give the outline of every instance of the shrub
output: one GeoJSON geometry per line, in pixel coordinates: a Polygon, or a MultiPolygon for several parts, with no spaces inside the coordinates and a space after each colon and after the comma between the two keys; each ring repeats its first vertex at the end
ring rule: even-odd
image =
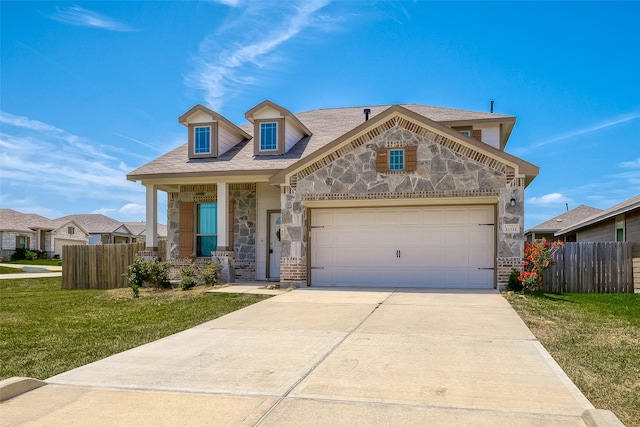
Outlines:
{"type": "Polygon", "coordinates": [[[214,262],[202,266],[200,269],[200,274],[203,281],[205,285],[211,286],[217,284],[218,279],[220,276],[221,270],[220,263],[214,262]]]}
{"type": "Polygon", "coordinates": [[[197,283],[195,269],[192,267],[182,267],[181,270],[181,275],[180,284],[183,290],[188,290],[196,286],[197,283]]]}
{"type": "Polygon", "coordinates": [[[11,259],[12,261],[29,260],[46,259],[46,252],[42,251],[34,251],[27,249],[23,248],[19,248],[12,254],[11,259]]]}
{"type": "Polygon", "coordinates": [[[146,283],[158,288],[169,287],[169,280],[168,267],[166,263],[161,262],[154,258],[150,260],[140,256],[138,256],[128,268],[128,274],[127,278],[132,289],[143,286],[146,283]]]}
{"type": "Polygon", "coordinates": [[[518,291],[516,292],[522,291],[523,287],[522,283],[519,279],[520,273],[520,271],[514,268],[511,272],[509,278],[508,282],[507,289],[511,291],[518,291]]]}
{"type": "Polygon", "coordinates": [[[550,244],[544,237],[541,241],[529,242],[525,242],[523,269],[520,273],[518,280],[522,283],[524,291],[530,294],[538,290],[543,290],[543,272],[553,264],[553,253],[565,244],[561,241],[557,241],[550,244]]]}

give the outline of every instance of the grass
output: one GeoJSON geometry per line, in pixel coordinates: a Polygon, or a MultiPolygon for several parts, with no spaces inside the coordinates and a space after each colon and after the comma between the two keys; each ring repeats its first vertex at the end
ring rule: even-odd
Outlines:
{"type": "Polygon", "coordinates": [[[30,260],[8,261],[3,261],[3,263],[8,264],[32,265],[39,265],[58,266],[62,266],[62,261],[58,259],[39,259],[35,260],[30,260]]]}
{"type": "Polygon", "coordinates": [[[577,386],[596,408],[612,410],[628,427],[640,426],[640,294],[542,294],[535,296],[516,295],[506,297],[534,334],[577,386]]]}
{"type": "Polygon", "coordinates": [[[130,288],[110,290],[61,290],[61,278],[43,278],[39,279],[0,279],[0,379],[17,376],[45,379],[57,374],[183,330],[265,299],[263,295],[205,293],[203,286],[187,291],[176,289],[162,291],[145,288],[140,289],[140,298],[134,300],[130,288]]]}
{"type": "Polygon", "coordinates": [[[0,274],[10,274],[25,273],[25,272],[18,268],[14,268],[10,267],[0,266],[0,274]]]}

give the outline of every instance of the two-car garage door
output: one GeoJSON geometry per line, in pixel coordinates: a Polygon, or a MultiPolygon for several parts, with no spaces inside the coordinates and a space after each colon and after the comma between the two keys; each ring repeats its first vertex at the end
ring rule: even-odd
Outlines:
{"type": "Polygon", "coordinates": [[[475,288],[492,288],[494,283],[494,207],[490,205],[476,206],[439,206],[421,207],[313,209],[311,216],[311,285],[352,286],[389,286],[475,288]]]}

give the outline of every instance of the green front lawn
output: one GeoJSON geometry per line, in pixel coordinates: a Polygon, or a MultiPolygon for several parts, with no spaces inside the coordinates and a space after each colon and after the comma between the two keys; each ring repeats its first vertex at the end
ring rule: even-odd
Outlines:
{"type": "Polygon", "coordinates": [[[3,261],[3,263],[8,264],[30,265],[34,265],[57,266],[61,266],[63,262],[59,259],[39,259],[35,260],[30,260],[8,261],[3,261]]]}
{"type": "Polygon", "coordinates": [[[11,274],[26,273],[23,271],[19,268],[14,268],[10,267],[0,266],[0,274],[11,274]]]}
{"type": "Polygon", "coordinates": [[[134,300],[130,288],[110,290],[61,290],[61,278],[56,278],[0,280],[0,375],[0,379],[16,376],[30,377],[43,379],[189,328],[265,299],[263,295],[205,293],[203,286],[187,291],[176,289],[160,291],[144,288],[140,290],[140,298],[134,300]]]}
{"type": "Polygon", "coordinates": [[[596,408],[612,410],[627,427],[640,426],[640,294],[545,294],[537,296],[527,296],[519,295],[507,296],[508,300],[534,334],[577,386],[596,408]]]}

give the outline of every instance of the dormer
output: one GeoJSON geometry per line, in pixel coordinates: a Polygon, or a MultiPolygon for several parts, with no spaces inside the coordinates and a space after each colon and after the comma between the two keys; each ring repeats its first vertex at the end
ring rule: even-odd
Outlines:
{"type": "Polygon", "coordinates": [[[311,133],[307,127],[299,121],[295,115],[288,110],[268,100],[265,100],[245,113],[245,118],[254,125],[254,156],[283,154],[287,152],[299,141],[306,136],[311,136],[311,133]]]}
{"type": "Polygon", "coordinates": [[[181,116],[179,118],[179,122],[188,128],[188,155],[189,159],[205,158],[215,158],[222,155],[239,143],[252,137],[228,120],[216,112],[198,104],[181,116]]]}

